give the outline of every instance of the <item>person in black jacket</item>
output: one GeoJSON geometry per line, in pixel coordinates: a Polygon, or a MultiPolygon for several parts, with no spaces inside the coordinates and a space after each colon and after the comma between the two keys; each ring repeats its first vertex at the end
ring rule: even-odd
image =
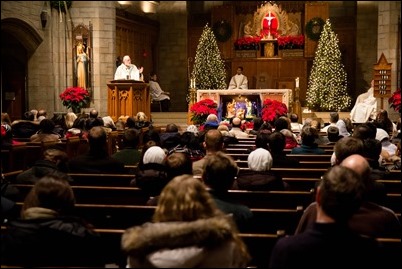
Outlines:
{"type": "Polygon", "coordinates": [[[49,175],[40,179],[34,186],[25,199],[21,212],[21,219],[8,221],[6,229],[2,235],[1,254],[2,260],[2,264],[28,267],[51,266],[96,266],[103,267],[105,263],[101,250],[100,237],[93,229],[93,227],[83,219],[73,215],[75,200],[73,191],[68,182],[56,176],[49,175]]]}

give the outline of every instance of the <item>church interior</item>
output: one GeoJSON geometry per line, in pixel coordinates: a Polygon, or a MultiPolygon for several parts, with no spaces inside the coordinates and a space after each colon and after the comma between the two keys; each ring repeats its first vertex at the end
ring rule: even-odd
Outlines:
{"type": "Polygon", "coordinates": [[[302,268],[351,267],[400,268],[401,234],[401,46],[401,1],[1,1],[1,62],[2,152],[1,156],[2,268],[39,267],[73,268],[176,267],[302,268]]]}

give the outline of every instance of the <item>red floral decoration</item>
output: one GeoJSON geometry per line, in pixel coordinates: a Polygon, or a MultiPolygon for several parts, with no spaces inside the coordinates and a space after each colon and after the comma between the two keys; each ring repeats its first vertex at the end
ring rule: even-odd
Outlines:
{"type": "Polygon", "coordinates": [[[89,94],[87,90],[81,87],[68,87],[59,96],[62,101],[63,105],[67,107],[68,108],[72,108],[72,109],[76,108],[80,108],[84,106],[89,102],[90,98],[89,94]]]}
{"type": "Polygon", "coordinates": [[[279,49],[300,49],[304,48],[304,44],[305,40],[304,35],[299,35],[297,36],[279,36],[277,39],[279,49]]]}
{"type": "Polygon", "coordinates": [[[234,43],[235,49],[242,50],[251,50],[258,49],[261,39],[261,37],[259,36],[255,36],[253,37],[244,37],[237,39],[234,43]]]}
{"type": "Polygon", "coordinates": [[[246,121],[242,126],[242,128],[247,129],[253,129],[254,125],[254,122],[252,121],[247,121],[249,122],[246,121]]]}
{"type": "Polygon", "coordinates": [[[190,113],[191,111],[192,115],[191,121],[195,124],[203,124],[206,120],[209,114],[213,114],[217,115],[217,103],[216,103],[211,99],[203,99],[198,102],[194,103],[190,108],[190,113]]]}
{"type": "Polygon", "coordinates": [[[287,106],[283,103],[276,100],[266,99],[263,103],[262,111],[261,116],[263,120],[268,122],[272,122],[277,118],[281,116],[285,116],[288,112],[287,106]]]}
{"type": "Polygon", "coordinates": [[[400,112],[401,108],[401,90],[399,87],[388,100],[390,107],[393,108],[396,112],[400,112]]]}

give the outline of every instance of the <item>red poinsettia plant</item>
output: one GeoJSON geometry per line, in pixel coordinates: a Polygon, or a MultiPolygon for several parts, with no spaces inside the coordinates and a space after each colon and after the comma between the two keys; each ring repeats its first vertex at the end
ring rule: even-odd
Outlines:
{"type": "Polygon", "coordinates": [[[265,99],[263,103],[262,111],[261,112],[261,116],[263,120],[268,122],[272,122],[277,118],[281,116],[285,116],[288,112],[287,106],[283,103],[276,100],[266,99],[265,99]]]}
{"type": "Polygon", "coordinates": [[[401,108],[401,90],[399,87],[392,95],[388,100],[390,107],[394,109],[396,112],[400,112],[401,108]]]}
{"type": "Polygon", "coordinates": [[[300,49],[304,48],[304,44],[305,40],[304,35],[299,35],[297,36],[278,36],[277,39],[279,49],[300,49]]]}
{"type": "Polygon", "coordinates": [[[238,50],[254,50],[259,48],[260,40],[261,42],[261,37],[259,36],[250,37],[252,36],[248,37],[244,37],[237,39],[234,43],[235,49],[238,50]]]}
{"type": "Polygon", "coordinates": [[[211,99],[204,99],[195,103],[190,107],[190,111],[192,115],[191,121],[195,124],[203,124],[206,120],[209,114],[213,114],[217,115],[217,103],[216,103],[211,99]]]}
{"type": "Polygon", "coordinates": [[[63,105],[67,107],[68,108],[77,109],[81,108],[87,104],[90,100],[90,98],[89,94],[87,90],[81,87],[67,87],[59,96],[62,101],[63,105]]]}

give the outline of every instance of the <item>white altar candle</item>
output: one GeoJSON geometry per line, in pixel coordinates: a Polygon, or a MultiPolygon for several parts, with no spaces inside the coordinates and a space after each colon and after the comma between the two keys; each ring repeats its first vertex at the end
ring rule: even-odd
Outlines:
{"type": "Polygon", "coordinates": [[[295,80],[296,89],[297,88],[299,88],[299,78],[298,76],[295,80]]]}

